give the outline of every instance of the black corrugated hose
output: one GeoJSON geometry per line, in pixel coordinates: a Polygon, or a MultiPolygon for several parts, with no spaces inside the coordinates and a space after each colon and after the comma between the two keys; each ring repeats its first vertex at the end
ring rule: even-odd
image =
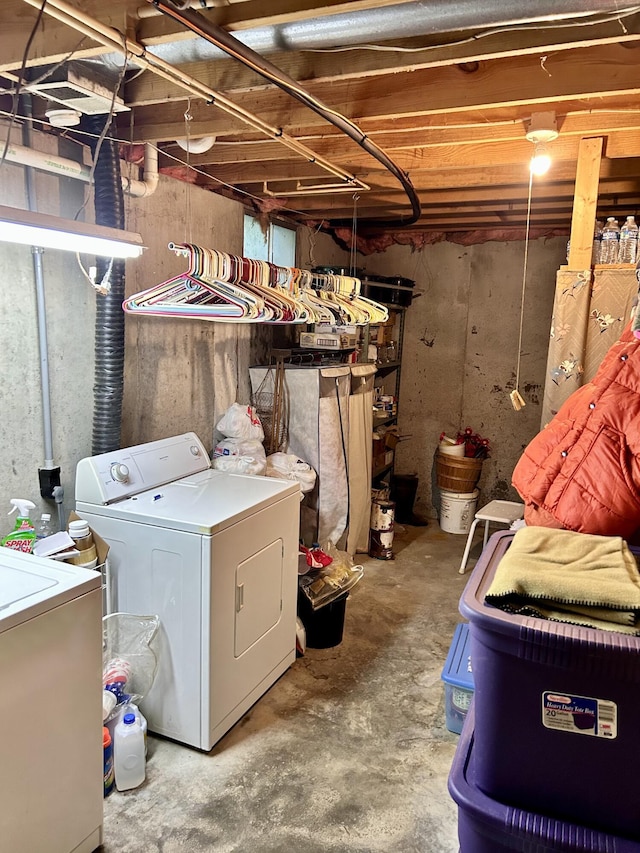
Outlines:
{"type": "MultiPolygon", "coordinates": [[[[124,313],[122,308],[125,292],[125,261],[121,259],[96,258],[97,280],[101,282],[110,269],[110,289],[106,295],[96,294],[94,404],[92,446],[93,456],[120,448],[122,408],[124,377],[124,313]]],[[[119,156],[119,147],[116,141],[105,138],[100,146],[94,172],[94,199],[96,223],[113,228],[124,229],[124,199],[122,187],[119,156]]],[[[85,116],[88,131],[98,137],[105,128],[105,115],[85,116]]],[[[97,140],[92,137],[91,146],[94,157],[97,140]]]]}

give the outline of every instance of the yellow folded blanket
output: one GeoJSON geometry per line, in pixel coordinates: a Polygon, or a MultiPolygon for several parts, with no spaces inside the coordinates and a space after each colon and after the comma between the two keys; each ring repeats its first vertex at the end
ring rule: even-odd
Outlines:
{"type": "Polygon", "coordinates": [[[626,542],[620,537],[605,537],[543,527],[523,527],[516,532],[511,545],[500,562],[485,598],[486,602],[507,611],[618,632],[640,635],[640,574],[637,563],[626,542]]]}

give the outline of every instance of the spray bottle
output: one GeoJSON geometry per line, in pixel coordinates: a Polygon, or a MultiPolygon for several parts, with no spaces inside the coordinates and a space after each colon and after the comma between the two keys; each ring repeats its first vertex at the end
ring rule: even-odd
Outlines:
{"type": "Polygon", "coordinates": [[[26,553],[31,553],[36,539],[36,534],[34,526],[29,516],[29,511],[35,508],[35,504],[29,500],[23,499],[11,499],[10,501],[12,508],[8,514],[10,515],[17,511],[16,523],[12,532],[1,540],[0,545],[19,551],[26,553]]]}

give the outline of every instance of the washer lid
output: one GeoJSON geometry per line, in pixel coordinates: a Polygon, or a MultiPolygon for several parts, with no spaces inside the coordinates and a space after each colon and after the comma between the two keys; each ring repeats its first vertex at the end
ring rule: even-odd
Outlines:
{"type": "Polygon", "coordinates": [[[80,515],[85,512],[206,535],[211,535],[291,494],[301,494],[298,482],[262,476],[242,475],[209,469],[107,506],[94,506],[78,501],[77,508],[80,515]]]}
{"type": "Polygon", "coordinates": [[[60,605],[101,585],[101,577],[99,573],[48,559],[42,558],[0,547],[0,632],[36,616],[52,608],[60,605]]]}

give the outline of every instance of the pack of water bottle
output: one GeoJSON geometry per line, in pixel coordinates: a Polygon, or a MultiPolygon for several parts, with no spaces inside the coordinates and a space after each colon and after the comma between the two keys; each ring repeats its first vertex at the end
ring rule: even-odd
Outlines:
{"type": "Polygon", "coordinates": [[[638,259],[638,226],[633,215],[629,215],[621,227],[616,217],[608,217],[601,233],[599,257],[594,263],[605,264],[635,264],[638,259]]]}

